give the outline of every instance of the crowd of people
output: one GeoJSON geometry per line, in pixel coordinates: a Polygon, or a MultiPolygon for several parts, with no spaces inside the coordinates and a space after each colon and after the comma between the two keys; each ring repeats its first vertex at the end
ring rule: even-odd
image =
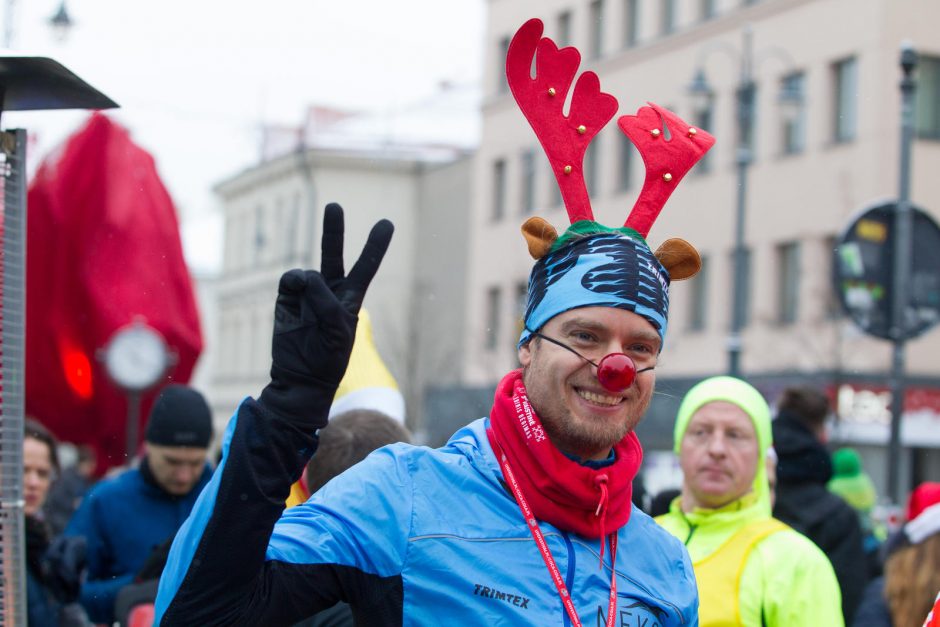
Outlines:
{"type": "Polygon", "coordinates": [[[541,38],[541,22],[526,22],[510,43],[507,66],[510,88],[550,155],[572,223],[562,235],[538,217],[522,227],[533,263],[517,352],[519,366],[499,380],[488,416],[472,418],[439,449],[411,445],[407,430],[379,409],[335,412],[337,393],[349,365],[363,299],[392,238],[392,223],[378,221],[348,275],[344,269],[344,210],[332,203],[323,212],[321,270],[292,270],[281,276],[275,308],[270,383],[240,404],[225,431],[216,468],[206,462],[213,436],[208,406],[198,391],[168,385],[153,404],[138,465],[63,500],[75,508],[57,539],[42,511],[58,468],[55,440],[41,425],[27,421],[24,444],[24,487],[28,535],[29,625],[147,622],[160,625],[581,625],[894,626],[934,625],[940,580],[940,484],[923,484],[912,492],[904,526],[890,536],[873,517],[874,489],[854,451],[830,452],[825,426],[831,413],[827,395],[810,387],[789,388],[771,405],[750,382],[727,376],[709,377],[688,390],[675,417],[673,445],[682,477],[676,492],[654,496],[655,519],[633,499],[644,455],[635,428],[649,407],[667,331],[670,282],[694,276],[702,261],[689,243],[672,239],[653,252],[645,235],[678,182],[715,140],[656,104],[617,121],[644,157],[650,176],[624,227],[610,228],[594,221],[588,199],[571,175],[592,137],[616,113],[616,100],[596,89],[576,89],[569,114],[586,124],[552,127],[573,78],[572,56],[541,38]]]}
{"type": "MultiPolygon", "coordinates": [[[[724,625],[732,615],[740,625],[845,625],[861,627],[893,627],[924,624],[940,589],[940,483],[923,483],[910,493],[903,528],[890,536],[873,512],[878,495],[855,450],[843,447],[829,455],[823,418],[829,415],[827,398],[811,387],[788,388],[777,402],[775,419],[761,394],[746,382],[726,376],[703,380],[685,396],[675,419],[675,450],[683,475],[682,487],[654,496],[651,508],[661,508],[655,521],[682,543],[688,552],[698,591],[698,619],[701,625],[724,625]],[[772,468],[779,478],[774,489],[767,477],[772,468]]],[[[192,388],[168,386],[153,405],[143,454],[137,466],[91,487],[88,453],[81,453],[70,471],[59,467],[57,442],[49,431],[33,419],[26,421],[24,442],[24,493],[27,546],[27,590],[29,625],[82,627],[94,624],[151,624],[158,583],[173,539],[211,475],[207,457],[212,434],[208,408],[202,396],[192,388]],[[142,623],[131,622],[133,608],[144,608],[142,623]],[[57,504],[51,497],[56,491],[74,496],[57,504]],[[58,515],[68,523],[56,531],[52,523],[58,515]]],[[[353,409],[333,417],[321,432],[318,453],[304,468],[304,484],[309,493],[317,494],[328,482],[385,445],[410,442],[410,435],[400,422],[378,411],[353,409]]],[[[296,623],[297,627],[334,627],[356,624],[354,608],[343,602],[296,623]]]]}

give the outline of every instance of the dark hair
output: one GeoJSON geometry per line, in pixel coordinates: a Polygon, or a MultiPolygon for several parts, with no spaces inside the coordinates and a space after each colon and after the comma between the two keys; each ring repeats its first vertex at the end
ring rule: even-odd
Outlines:
{"type": "Polygon", "coordinates": [[[56,473],[60,470],[57,449],[58,444],[56,439],[49,430],[38,421],[27,416],[24,421],[24,438],[31,438],[44,444],[48,447],[50,462],[56,473]]]}
{"type": "Polygon", "coordinates": [[[654,517],[666,514],[670,511],[670,505],[675,498],[681,494],[680,489],[670,488],[661,491],[654,496],[651,501],[649,515],[654,517]]]}
{"type": "Polygon", "coordinates": [[[830,410],[829,398],[821,391],[811,386],[794,386],[784,390],[778,402],[778,412],[787,412],[809,426],[818,428],[824,426],[830,410]]]}
{"type": "Polygon", "coordinates": [[[409,431],[399,423],[385,414],[371,410],[353,410],[335,416],[319,433],[319,445],[316,453],[307,466],[307,485],[311,494],[317,491],[331,479],[362,460],[371,452],[385,445],[397,442],[410,442],[411,437],[409,431]]]}

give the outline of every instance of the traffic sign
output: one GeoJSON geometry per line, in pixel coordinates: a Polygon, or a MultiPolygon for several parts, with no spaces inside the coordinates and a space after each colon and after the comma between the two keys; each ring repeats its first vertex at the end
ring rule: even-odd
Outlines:
{"type": "Polygon", "coordinates": [[[911,205],[912,235],[911,262],[907,304],[904,308],[903,322],[898,336],[892,333],[892,292],[894,281],[894,256],[896,203],[892,201],[878,204],[865,210],[851,222],[837,242],[834,252],[833,273],[834,285],[845,313],[866,333],[888,340],[908,340],[923,334],[940,320],[940,228],[934,220],[920,208],[911,205]]]}

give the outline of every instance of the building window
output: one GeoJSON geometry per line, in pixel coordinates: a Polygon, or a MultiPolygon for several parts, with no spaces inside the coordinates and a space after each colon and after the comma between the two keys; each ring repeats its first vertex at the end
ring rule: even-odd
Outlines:
{"type": "Polygon", "coordinates": [[[799,242],[788,242],[777,246],[778,284],[777,320],[781,324],[791,324],[797,321],[798,307],[799,275],[799,242]]]}
{"type": "Polygon", "coordinates": [[[256,266],[262,263],[266,242],[266,231],[264,221],[265,218],[263,206],[258,205],[255,209],[254,216],[254,227],[252,265],[256,266]]]}
{"type": "Polygon", "coordinates": [[[590,32],[589,45],[590,57],[594,59],[600,58],[603,53],[603,26],[604,22],[603,18],[604,8],[603,0],[593,0],[590,5],[589,24],[590,32]]]}
{"type": "Polygon", "coordinates": [[[549,191],[548,195],[550,200],[550,207],[559,207],[562,203],[562,197],[560,188],[553,170],[550,163],[546,161],[547,165],[548,165],[546,179],[549,185],[549,191]]]}
{"type": "Polygon", "coordinates": [[[833,142],[840,143],[852,141],[856,137],[858,89],[858,71],[856,58],[852,57],[833,64],[832,68],[833,86],[833,142]]]}
{"type": "MultiPolygon", "coordinates": [[[[714,97],[709,97],[704,105],[695,115],[695,123],[697,127],[710,132],[713,127],[714,101],[714,97]]],[[[712,160],[713,151],[707,151],[694,167],[693,171],[697,174],[706,174],[712,170],[712,160]]]]}
{"type": "Polygon", "coordinates": [[[486,349],[492,350],[497,347],[499,336],[499,329],[501,302],[501,291],[499,287],[492,287],[487,290],[486,305],[486,323],[484,344],[486,349]]]}
{"type": "Polygon", "coordinates": [[[535,153],[534,149],[528,149],[522,152],[521,161],[521,172],[522,176],[521,185],[521,210],[523,214],[532,213],[535,209],[535,180],[536,176],[535,159],[535,153]]]}
{"type": "Polygon", "coordinates": [[[624,0],[624,46],[628,48],[636,46],[638,42],[639,30],[639,0],[624,0]]]}
{"type": "MultiPolygon", "coordinates": [[[[789,155],[801,153],[805,147],[805,123],[806,113],[804,101],[783,104],[784,108],[782,115],[782,141],[783,153],[789,155]]],[[[787,75],[782,79],[781,92],[792,94],[804,94],[805,76],[801,71],[787,75]]]]}
{"type": "Polygon", "coordinates": [[[585,154],[583,166],[585,183],[588,195],[593,197],[597,192],[598,188],[599,153],[599,139],[597,136],[588,146],[585,154]]]}
{"type": "Polygon", "coordinates": [[[515,298],[516,312],[520,319],[524,318],[527,303],[528,289],[528,282],[524,280],[517,283],[516,286],[515,298]]]}
{"type": "Polygon", "coordinates": [[[506,74],[506,60],[510,43],[510,37],[503,37],[499,42],[497,59],[495,64],[496,66],[495,70],[497,85],[496,84],[497,93],[501,94],[508,93],[509,89],[506,74]]]}
{"type": "Polygon", "coordinates": [[[830,320],[838,319],[842,314],[842,307],[834,283],[831,277],[833,277],[835,255],[838,244],[838,239],[835,235],[826,237],[823,241],[823,245],[824,267],[828,267],[828,272],[824,275],[825,305],[824,316],[830,320]]]}
{"type": "Polygon", "coordinates": [[[292,198],[291,204],[285,226],[285,260],[290,263],[294,261],[297,256],[297,239],[300,232],[300,217],[302,202],[301,194],[295,193],[292,198]]]}
{"type": "Polygon", "coordinates": [[[527,302],[528,290],[528,285],[527,281],[521,281],[516,284],[515,297],[515,303],[517,318],[517,332],[521,337],[525,322],[525,314],[527,302]]]}
{"type": "Polygon", "coordinates": [[[572,15],[570,11],[565,11],[559,14],[557,22],[557,43],[559,48],[569,46],[571,45],[571,31],[572,15]]]}
{"type": "Polygon", "coordinates": [[[731,252],[729,265],[731,290],[732,318],[729,322],[729,329],[733,326],[734,309],[737,305],[734,299],[735,290],[741,289],[740,302],[740,320],[742,329],[748,326],[750,321],[751,281],[752,254],[750,249],[745,247],[742,252],[740,276],[736,267],[736,260],[735,251],[731,252]]]}
{"type": "MultiPolygon", "coordinates": [[[[751,105],[746,125],[742,128],[737,118],[740,108],[736,108],[734,113],[736,117],[735,121],[735,125],[739,133],[744,132],[740,142],[749,149],[752,161],[756,159],[756,144],[758,113],[759,93],[757,85],[752,83],[749,88],[754,92],[750,99],[751,105]]],[[[744,96],[739,89],[736,95],[739,99],[744,96]]]]}
{"type": "Polygon", "coordinates": [[[660,30],[662,35],[667,35],[673,33],[676,28],[676,0],[661,0],[661,26],[660,30]]]}
{"type": "Polygon", "coordinates": [[[933,139],[940,139],[940,57],[921,56],[919,60],[916,72],[917,76],[917,83],[915,95],[915,130],[918,137],[933,139]]]}
{"type": "Polygon", "coordinates": [[[506,161],[503,159],[497,159],[493,164],[493,198],[492,217],[494,221],[499,221],[504,217],[505,213],[506,179],[506,161]]]}
{"type": "Polygon", "coordinates": [[[689,331],[703,331],[706,327],[707,321],[709,269],[708,258],[702,254],[701,261],[702,263],[701,268],[697,275],[691,279],[691,306],[689,312],[689,331]]]}
{"type": "Polygon", "coordinates": [[[634,156],[637,151],[631,140],[625,134],[620,134],[619,154],[617,188],[620,191],[625,191],[631,188],[633,184],[632,175],[634,156]]]}
{"type": "Polygon", "coordinates": [[[716,0],[700,0],[701,16],[703,21],[711,19],[715,17],[717,13],[716,8],[717,3],[716,0]]]}

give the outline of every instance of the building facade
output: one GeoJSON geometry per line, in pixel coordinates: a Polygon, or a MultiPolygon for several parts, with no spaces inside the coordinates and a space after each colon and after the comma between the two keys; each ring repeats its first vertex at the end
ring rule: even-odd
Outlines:
{"type": "MultiPolygon", "coordinates": [[[[679,398],[695,380],[727,371],[734,266],[739,144],[747,145],[753,160],[747,171],[744,229],[745,260],[741,371],[772,400],[789,383],[813,383],[827,388],[837,407],[833,438],[859,447],[878,486],[884,492],[891,344],[863,334],[840,311],[831,280],[834,243],[851,220],[868,204],[898,195],[900,130],[899,51],[902,40],[914,41],[920,54],[911,190],[911,201],[940,219],[940,45],[933,28],[940,20],[940,4],[903,0],[489,0],[482,135],[475,163],[470,252],[465,385],[484,397],[503,373],[517,365],[515,346],[524,305],[527,275],[532,263],[518,228],[526,218],[538,214],[562,230],[569,224],[546,157],[506,86],[504,63],[510,37],[529,17],[541,17],[548,37],[582,51],[582,66],[599,74],[602,90],[618,98],[620,117],[652,100],[717,136],[717,145],[680,184],[648,237],[653,248],[668,237],[682,237],[697,247],[703,258],[703,271],[694,279],[672,285],[669,330],[657,374],[657,395],[640,433],[649,452],[671,448],[672,421],[679,398]],[[743,71],[752,73],[756,91],[753,121],[741,142],[735,99],[743,71]],[[701,70],[711,86],[704,103],[691,97],[688,87],[701,70]],[[797,92],[800,97],[783,108],[779,94],[797,92]]],[[[906,445],[901,474],[905,485],[940,475],[940,332],[934,330],[906,344],[907,397],[901,441],[906,445]]],[[[644,168],[639,155],[613,121],[594,140],[585,159],[585,175],[597,220],[615,226],[624,222],[643,184],[644,168]]]]}
{"type": "Polygon", "coordinates": [[[319,268],[323,206],[338,201],[345,209],[345,254],[347,271],[352,267],[374,222],[388,217],[396,226],[391,246],[363,304],[370,312],[376,346],[406,399],[407,423],[420,441],[423,437],[421,390],[431,381],[444,385],[460,379],[459,334],[450,330],[463,328],[466,254],[466,225],[469,213],[470,152],[462,146],[425,143],[419,144],[348,136],[334,127],[330,137],[312,133],[302,148],[271,154],[269,141],[265,160],[216,185],[225,225],[222,274],[214,281],[214,335],[218,343],[210,354],[209,389],[218,422],[224,424],[245,395],[257,395],[269,379],[274,306],[279,276],[291,267],[319,268]]]}

